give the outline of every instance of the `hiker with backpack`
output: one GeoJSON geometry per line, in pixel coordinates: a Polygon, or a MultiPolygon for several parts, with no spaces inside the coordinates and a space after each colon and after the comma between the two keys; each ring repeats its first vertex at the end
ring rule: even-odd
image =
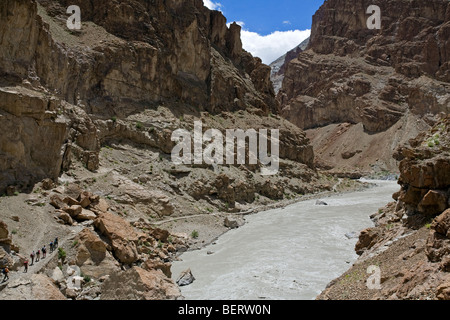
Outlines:
{"type": "Polygon", "coordinates": [[[38,249],[36,253],[36,261],[37,263],[40,259],[40,250],[38,249]]]}
{"type": "Polygon", "coordinates": [[[44,245],[42,249],[42,252],[43,258],[46,258],[46,246],[44,245]]]}
{"type": "Polygon", "coordinates": [[[24,264],[24,272],[27,273],[28,271],[28,263],[29,263],[28,259],[25,259],[24,264]]]}
{"type": "Polygon", "coordinates": [[[35,251],[33,250],[31,254],[30,253],[31,262],[30,266],[32,266],[34,262],[35,255],[35,251]]]}
{"type": "Polygon", "coordinates": [[[7,266],[5,266],[2,271],[3,275],[4,273],[4,278],[2,282],[4,282],[8,280],[9,280],[9,270],[7,266]]]}

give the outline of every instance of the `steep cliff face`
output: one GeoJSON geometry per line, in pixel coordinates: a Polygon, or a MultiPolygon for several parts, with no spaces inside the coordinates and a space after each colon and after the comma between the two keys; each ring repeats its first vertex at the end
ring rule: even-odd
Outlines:
{"type": "MultiPolygon", "coordinates": [[[[112,1],[87,1],[8,0],[0,3],[1,29],[0,70],[4,99],[0,102],[1,120],[10,130],[0,138],[1,178],[0,192],[12,183],[23,189],[45,177],[55,178],[77,158],[90,170],[98,170],[100,146],[111,137],[129,139],[160,149],[170,154],[170,134],[180,123],[172,124],[162,130],[153,130],[146,132],[132,128],[145,112],[165,106],[178,118],[187,113],[200,117],[201,112],[217,113],[247,110],[264,118],[278,109],[270,79],[270,68],[243,50],[240,38],[240,26],[233,24],[227,28],[225,17],[220,12],[207,9],[201,0],[177,1],[154,1],[134,0],[112,1]],[[66,12],[68,5],[78,5],[81,10],[82,29],[70,31],[65,24],[69,16],[66,12]],[[121,125],[118,120],[123,120],[126,125],[121,125]]],[[[302,130],[294,130],[291,136],[301,144],[308,143],[302,130]]],[[[292,159],[311,164],[311,151],[306,157],[295,155],[287,149],[292,159]]],[[[143,123],[144,128],[160,128],[147,118],[147,123],[143,123]]]]}
{"type": "Polygon", "coordinates": [[[242,49],[239,25],[231,24],[228,28],[223,13],[208,10],[201,0],[134,0],[94,1],[6,0],[0,2],[0,196],[0,221],[7,221],[12,230],[21,229],[19,236],[4,239],[9,260],[0,259],[3,264],[13,261],[11,280],[0,287],[3,298],[28,299],[29,288],[37,283],[33,278],[18,271],[27,255],[46,237],[59,237],[67,255],[62,274],[57,266],[57,253],[49,254],[48,264],[34,264],[29,274],[38,272],[53,276],[54,282],[46,276],[41,280],[52,284],[47,293],[58,292],[58,297],[73,299],[111,298],[180,299],[180,292],[170,277],[170,264],[177,251],[185,251],[191,245],[203,245],[227,230],[223,221],[238,212],[246,212],[268,205],[278,205],[278,200],[296,198],[308,193],[331,189],[331,182],[314,170],[314,153],[305,132],[276,114],[278,108],[270,78],[270,68],[242,49]],[[216,129],[225,137],[226,130],[279,129],[279,174],[267,177],[260,174],[261,163],[217,166],[206,164],[175,165],[170,156],[175,144],[171,134],[179,128],[193,134],[194,121],[202,122],[203,130],[216,129]],[[75,264],[93,280],[81,291],[68,288],[66,263],[75,264]],[[68,5],[78,5],[81,11],[81,30],[71,30],[66,26],[68,5]],[[154,223],[171,230],[154,229],[154,223]],[[107,274],[111,281],[99,280],[107,274]],[[195,230],[198,236],[188,236],[195,230]],[[122,282],[122,292],[117,295],[122,282]]]}
{"type": "MultiPolygon", "coordinates": [[[[43,86],[57,93],[65,100],[71,103],[84,102],[99,116],[128,114],[142,109],[143,103],[152,105],[164,101],[180,101],[207,110],[217,109],[228,110],[233,106],[218,104],[218,93],[211,89],[213,80],[212,71],[216,66],[211,58],[211,51],[213,47],[227,59],[231,59],[235,68],[241,71],[240,76],[244,77],[244,70],[250,75],[262,65],[243,51],[240,39],[240,27],[236,24],[227,29],[225,17],[221,13],[208,10],[201,1],[140,1],[136,0],[120,1],[100,1],[93,4],[89,1],[43,1],[36,3],[28,1],[6,2],[2,4],[8,24],[3,30],[4,54],[4,72],[26,79],[31,71],[43,86]],[[83,26],[82,30],[69,32],[64,23],[68,16],[65,11],[69,5],[78,5],[81,9],[83,26]],[[16,37],[12,30],[24,30],[16,37]],[[25,15],[25,19],[17,19],[20,13],[25,15]]],[[[274,108],[273,92],[269,82],[263,83],[257,82],[254,99],[242,103],[250,103],[259,100],[272,103],[265,108],[274,108]]],[[[242,91],[248,91],[249,87],[242,84],[236,90],[243,86],[242,91]]]]}
{"type": "Polygon", "coordinates": [[[412,77],[417,77],[424,74],[441,81],[450,82],[449,64],[450,58],[448,53],[449,45],[449,26],[450,12],[448,1],[443,0],[422,1],[418,0],[410,1],[362,1],[332,0],[325,3],[313,17],[313,22],[311,40],[311,47],[316,53],[325,54],[335,54],[340,56],[357,55],[362,57],[371,64],[392,66],[399,73],[412,77]],[[381,30],[369,29],[366,22],[372,13],[366,13],[370,5],[379,5],[381,20],[381,30]]]}
{"type": "MultiPolygon", "coordinates": [[[[318,157],[326,167],[351,167],[364,159],[389,161],[393,149],[408,139],[414,137],[422,128],[388,135],[392,138],[383,139],[385,147],[378,148],[389,156],[366,151],[372,140],[368,140],[362,147],[349,144],[348,150],[337,150],[337,145],[327,144],[325,136],[330,127],[323,130],[326,126],[344,123],[353,125],[362,124],[365,133],[375,135],[385,132],[409,116],[423,125],[433,123],[432,117],[441,112],[450,113],[449,57],[450,3],[445,0],[419,1],[367,1],[329,0],[314,14],[310,43],[307,49],[290,62],[286,70],[283,86],[278,95],[282,115],[303,129],[316,129],[309,132],[310,139],[316,140],[315,147],[324,151],[318,157]],[[371,15],[366,13],[367,8],[372,4],[379,5],[381,12],[381,30],[369,29],[365,23],[371,15]],[[337,152],[358,152],[357,156],[337,162],[333,160],[337,152]]],[[[371,169],[367,163],[364,170],[371,169]]]]}
{"type": "Polygon", "coordinates": [[[300,52],[304,51],[307,47],[309,43],[309,38],[308,38],[291,50],[271,63],[270,65],[271,69],[271,80],[273,84],[276,95],[282,87],[284,76],[287,66],[291,60],[296,59],[300,52]]]}

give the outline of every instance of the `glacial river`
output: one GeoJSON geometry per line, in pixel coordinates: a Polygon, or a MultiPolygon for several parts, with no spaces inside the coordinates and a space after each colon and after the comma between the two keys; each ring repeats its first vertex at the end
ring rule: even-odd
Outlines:
{"type": "Polygon", "coordinates": [[[231,230],[219,238],[216,242],[201,250],[187,252],[179,257],[183,260],[174,262],[172,268],[173,278],[176,280],[182,271],[190,268],[196,280],[190,285],[181,287],[182,295],[189,300],[242,300],[259,299],[306,300],[313,299],[324,290],[328,283],[345,272],[358,257],[353,250],[358,238],[349,238],[345,235],[351,233],[359,234],[360,230],[373,226],[369,216],[392,200],[392,194],[401,188],[395,181],[371,181],[377,185],[366,190],[322,198],[328,205],[316,205],[316,200],[309,200],[296,203],[283,208],[270,210],[247,216],[245,226],[231,230]]]}

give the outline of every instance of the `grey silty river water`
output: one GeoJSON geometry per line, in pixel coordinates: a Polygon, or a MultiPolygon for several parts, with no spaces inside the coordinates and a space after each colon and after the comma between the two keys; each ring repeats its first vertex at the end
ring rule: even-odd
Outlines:
{"type": "Polygon", "coordinates": [[[374,225],[369,216],[392,200],[392,194],[399,189],[398,183],[391,181],[380,181],[376,180],[376,186],[363,191],[348,193],[322,198],[328,205],[315,205],[316,200],[309,200],[296,203],[283,208],[270,210],[247,216],[245,225],[237,229],[231,230],[219,238],[216,242],[200,250],[187,252],[180,256],[182,261],[173,262],[172,271],[175,280],[183,270],[190,268],[196,280],[190,285],[181,287],[182,295],[189,300],[241,300],[260,299],[305,300],[314,299],[326,286],[331,281],[346,271],[357,258],[354,248],[358,238],[349,238],[345,235],[374,225]],[[207,254],[208,250],[214,253],[207,254]]]}

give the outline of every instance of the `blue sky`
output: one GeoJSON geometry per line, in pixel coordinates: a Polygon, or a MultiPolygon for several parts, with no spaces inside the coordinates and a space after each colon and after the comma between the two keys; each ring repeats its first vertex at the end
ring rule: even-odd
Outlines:
{"type": "Polygon", "coordinates": [[[311,24],[313,15],[324,2],[324,0],[203,0],[205,5],[211,9],[221,10],[229,23],[235,21],[242,26],[242,39],[244,48],[255,56],[259,56],[267,65],[300,43],[310,35],[311,24]]]}

